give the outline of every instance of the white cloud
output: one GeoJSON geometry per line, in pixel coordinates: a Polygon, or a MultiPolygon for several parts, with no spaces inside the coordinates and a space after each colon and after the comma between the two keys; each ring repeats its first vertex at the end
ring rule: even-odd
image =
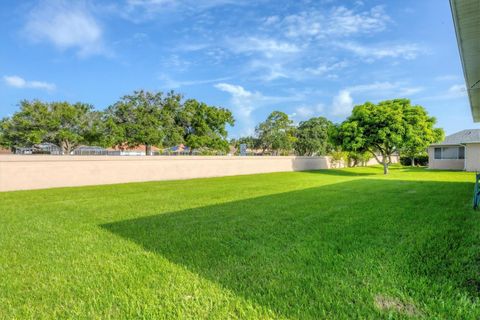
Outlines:
{"type": "Polygon", "coordinates": [[[465,84],[454,84],[447,89],[442,91],[437,94],[429,96],[423,96],[416,100],[425,101],[434,101],[445,100],[460,99],[464,99],[466,98],[468,94],[467,89],[465,84]]]}
{"type": "Polygon", "coordinates": [[[346,116],[350,114],[353,108],[353,99],[349,91],[344,89],[345,90],[340,90],[337,95],[333,98],[332,105],[332,115],[337,116],[346,116]]]}
{"type": "Polygon", "coordinates": [[[456,97],[460,97],[468,95],[467,94],[466,84],[456,84],[449,87],[449,88],[447,92],[450,95],[456,97]]]}
{"type": "Polygon", "coordinates": [[[255,125],[252,118],[252,113],[257,109],[261,107],[278,103],[284,103],[290,101],[297,101],[303,98],[303,97],[293,95],[291,96],[267,96],[257,91],[253,92],[247,90],[241,86],[227,83],[217,83],[214,87],[231,95],[231,108],[237,120],[237,124],[241,129],[241,135],[248,135],[252,133],[255,125]]]}
{"type": "MultiPolygon", "coordinates": [[[[359,12],[341,6],[332,9],[329,13],[317,10],[306,11],[301,13],[287,16],[278,24],[279,30],[285,30],[285,36],[293,38],[308,38],[313,39],[344,36],[348,36],[356,34],[365,34],[376,33],[384,30],[391,19],[385,12],[382,6],[377,6],[367,11],[359,12]]],[[[273,23],[270,19],[265,23],[273,23]]]]}
{"type": "Polygon", "coordinates": [[[242,86],[225,83],[219,83],[215,85],[215,88],[228,93],[232,95],[231,102],[234,107],[235,107],[235,111],[242,117],[246,118],[250,117],[253,110],[257,107],[259,102],[263,100],[263,95],[258,92],[252,92],[245,90],[242,86]]]}
{"type": "Polygon", "coordinates": [[[338,47],[344,49],[351,52],[356,55],[368,62],[373,62],[373,61],[385,58],[402,58],[407,60],[411,60],[415,59],[418,55],[426,51],[416,44],[406,44],[384,45],[363,45],[358,43],[350,42],[342,42],[335,45],[338,47]]]}
{"type": "Polygon", "coordinates": [[[206,84],[214,83],[227,80],[230,79],[227,77],[211,79],[191,80],[176,80],[171,78],[167,75],[160,75],[159,78],[162,82],[162,83],[161,87],[165,89],[177,89],[182,87],[199,85],[206,84]]]}
{"type": "Polygon", "coordinates": [[[376,82],[351,86],[340,90],[337,95],[333,97],[331,113],[334,116],[346,116],[350,114],[354,106],[352,95],[359,95],[365,98],[365,100],[380,100],[397,98],[408,97],[416,93],[423,91],[423,87],[408,86],[405,82],[390,82],[376,82]]]}
{"type": "Polygon", "coordinates": [[[124,5],[118,7],[117,11],[122,17],[134,22],[137,23],[153,19],[160,14],[170,14],[174,11],[180,10],[184,12],[189,11],[197,12],[219,6],[232,5],[241,5],[249,2],[246,0],[126,0],[124,5]]]}
{"type": "Polygon", "coordinates": [[[230,39],[227,41],[230,47],[234,52],[241,53],[249,53],[258,52],[263,54],[268,58],[274,57],[280,54],[291,54],[299,52],[300,48],[296,45],[292,43],[277,40],[270,38],[247,37],[247,38],[230,39]]]}
{"type": "Polygon", "coordinates": [[[299,120],[305,120],[313,117],[316,116],[324,111],[324,105],[320,103],[315,106],[305,106],[305,105],[297,107],[293,116],[299,120]]]}
{"type": "Polygon", "coordinates": [[[383,97],[394,94],[398,96],[408,96],[422,91],[425,89],[422,87],[415,87],[409,86],[404,82],[393,82],[377,82],[371,83],[352,86],[345,88],[351,93],[367,93],[375,97],[383,97]]]}
{"type": "Polygon", "coordinates": [[[41,81],[28,81],[21,77],[14,75],[12,76],[4,76],[3,79],[6,84],[12,87],[18,88],[22,88],[43,89],[43,90],[52,91],[56,89],[56,88],[55,84],[41,81]]]}
{"type": "Polygon", "coordinates": [[[102,35],[102,29],[90,11],[86,3],[82,2],[70,2],[58,0],[52,1],[43,1],[29,12],[24,30],[29,38],[35,42],[49,42],[61,50],[70,49],[77,49],[80,56],[85,56],[95,54],[105,54],[106,52],[103,44],[102,35]]]}
{"type": "Polygon", "coordinates": [[[247,72],[257,73],[260,80],[268,82],[279,79],[286,79],[292,76],[290,70],[286,70],[285,65],[284,67],[285,62],[281,61],[271,61],[267,59],[256,59],[251,61],[247,66],[247,72]]]}
{"type": "Polygon", "coordinates": [[[323,63],[317,66],[313,67],[309,67],[305,69],[306,72],[316,76],[320,76],[336,70],[342,69],[348,66],[348,62],[344,61],[339,61],[341,62],[336,62],[331,64],[325,63],[323,63]]]}
{"type": "Polygon", "coordinates": [[[434,78],[434,80],[439,81],[451,81],[458,80],[459,78],[459,76],[455,75],[442,75],[434,78]]]}

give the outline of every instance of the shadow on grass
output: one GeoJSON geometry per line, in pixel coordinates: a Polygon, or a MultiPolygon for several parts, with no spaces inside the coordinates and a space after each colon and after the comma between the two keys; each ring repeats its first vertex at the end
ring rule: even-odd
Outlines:
{"type": "Polygon", "coordinates": [[[454,287],[460,295],[479,296],[473,288],[480,281],[478,264],[474,263],[460,264],[454,261],[471,261],[477,255],[476,244],[472,239],[478,239],[478,230],[471,229],[479,223],[477,215],[469,209],[472,183],[394,181],[373,179],[365,180],[360,179],[337,184],[170,213],[102,225],[106,230],[138,244],[246,298],[287,317],[316,318],[345,314],[353,315],[378,313],[373,304],[373,295],[385,292],[396,292],[407,296],[410,291],[425,297],[443,293],[443,289],[454,287]],[[434,286],[425,287],[425,281],[416,281],[421,277],[434,286]]]}

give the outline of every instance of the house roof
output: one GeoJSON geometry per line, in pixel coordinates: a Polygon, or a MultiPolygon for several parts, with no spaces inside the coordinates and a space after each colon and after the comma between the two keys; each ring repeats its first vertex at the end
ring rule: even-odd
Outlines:
{"type": "Polygon", "coordinates": [[[466,129],[448,136],[445,139],[445,140],[439,143],[433,144],[431,145],[457,145],[471,143],[480,143],[480,129],[466,129]]]}
{"type": "Polygon", "coordinates": [[[480,36],[480,1],[476,0],[450,0],[453,19],[463,70],[473,118],[474,122],[480,122],[480,43],[478,40],[480,36]]]}

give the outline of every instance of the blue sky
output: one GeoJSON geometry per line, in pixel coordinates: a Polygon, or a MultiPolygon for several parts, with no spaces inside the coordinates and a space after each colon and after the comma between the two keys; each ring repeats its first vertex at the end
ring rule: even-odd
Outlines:
{"type": "Polygon", "coordinates": [[[218,0],[30,1],[4,1],[0,5],[0,116],[10,116],[18,107],[18,102],[23,99],[61,100],[87,102],[102,110],[120,97],[137,89],[168,91],[172,89],[212,105],[227,107],[233,111],[237,122],[229,131],[231,137],[253,133],[254,126],[274,110],[284,111],[297,122],[320,115],[339,123],[349,114],[353,105],[400,97],[410,98],[414,104],[422,104],[448,133],[480,126],[472,123],[448,0],[361,1],[319,0],[274,1],[218,0]]]}

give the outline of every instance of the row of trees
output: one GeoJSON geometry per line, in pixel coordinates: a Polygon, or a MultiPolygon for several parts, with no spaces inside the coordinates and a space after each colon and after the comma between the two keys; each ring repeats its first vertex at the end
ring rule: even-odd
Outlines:
{"type": "Polygon", "coordinates": [[[193,99],[183,100],[182,96],[172,91],[165,95],[161,92],[136,91],[132,94],[124,96],[120,100],[103,111],[95,111],[91,105],[80,103],[71,104],[66,102],[58,102],[46,103],[38,100],[21,102],[19,111],[11,117],[0,120],[0,145],[11,148],[22,146],[29,146],[43,142],[50,142],[59,145],[65,154],[69,154],[77,146],[83,144],[97,145],[106,147],[117,146],[121,148],[145,145],[146,149],[146,154],[150,154],[151,146],[172,146],[183,143],[189,146],[190,150],[202,148],[227,151],[229,147],[226,126],[234,124],[234,118],[229,110],[208,105],[193,99]]]}
{"type": "Polygon", "coordinates": [[[263,153],[268,152],[275,154],[287,154],[293,152],[297,154],[310,156],[330,154],[334,159],[338,160],[346,156],[352,165],[368,161],[369,159],[374,158],[384,167],[384,174],[388,173],[388,168],[394,154],[400,153],[404,156],[410,157],[413,166],[417,157],[422,156],[430,144],[442,140],[444,136],[443,130],[435,127],[436,119],[428,115],[427,111],[422,106],[412,105],[408,99],[396,99],[385,101],[375,104],[369,102],[354,107],[351,116],[341,123],[336,125],[322,117],[312,118],[306,121],[300,122],[296,128],[286,113],[276,111],[272,112],[267,119],[256,127],[255,136],[246,137],[232,141],[234,145],[246,144],[249,148],[259,150],[263,153]]]}
{"type": "MultiPolygon", "coordinates": [[[[234,118],[228,109],[211,106],[193,99],[183,100],[182,96],[172,91],[166,94],[159,92],[136,91],[130,95],[126,95],[103,111],[95,111],[91,105],[80,103],[55,102],[47,103],[37,100],[20,102],[20,111],[0,121],[0,145],[11,148],[35,145],[42,142],[51,142],[61,147],[64,153],[68,154],[80,144],[98,145],[106,147],[115,146],[122,148],[145,145],[146,154],[150,154],[151,146],[168,147],[183,143],[191,149],[202,149],[228,152],[227,125],[234,125],[234,118]]],[[[242,144],[263,154],[283,155],[292,153],[309,156],[330,154],[334,160],[347,156],[349,162],[353,165],[367,161],[373,157],[383,166],[386,174],[393,155],[397,153],[410,157],[413,164],[416,157],[421,156],[429,145],[442,139],[444,135],[443,130],[435,127],[436,120],[428,115],[423,107],[411,104],[408,99],[394,99],[375,104],[368,102],[354,107],[351,116],[338,125],[323,117],[312,118],[295,125],[288,115],[276,110],[255,128],[255,136],[243,137],[229,142],[238,148],[242,144]]]]}
{"type": "Polygon", "coordinates": [[[262,122],[256,127],[254,136],[249,136],[231,140],[231,144],[238,148],[243,143],[250,149],[258,150],[263,154],[267,153],[275,155],[283,155],[293,153],[306,156],[323,155],[330,153],[334,148],[333,142],[330,138],[334,126],[332,122],[323,117],[317,117],[301,122],[297,127],[285,112],[274,111],[262,122]]]}

